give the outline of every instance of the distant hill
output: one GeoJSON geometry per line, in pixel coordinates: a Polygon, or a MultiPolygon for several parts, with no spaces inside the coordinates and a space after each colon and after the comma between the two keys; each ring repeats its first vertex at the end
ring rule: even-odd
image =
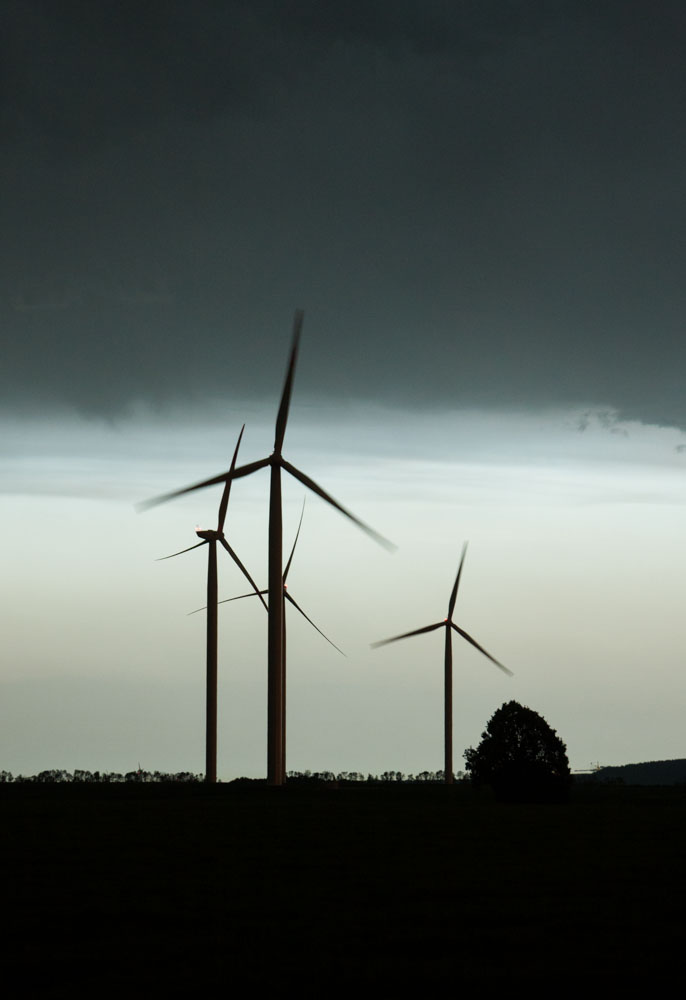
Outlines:
{"type": "Polygon", "coordinates": [[[627,785],[663,785],[686,784],[686,759],[655,761],[603,767],[593,772],[586,779],[594,782],[609,783],[621,782],[627,785]]]}

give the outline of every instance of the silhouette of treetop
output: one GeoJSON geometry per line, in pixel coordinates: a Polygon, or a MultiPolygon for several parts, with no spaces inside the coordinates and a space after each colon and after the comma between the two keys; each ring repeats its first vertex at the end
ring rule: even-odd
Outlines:
{"type": "Polygon", "coordinates": [[[532,799],[545,800],[565,798],[571,779],[565,745],[541,715],[515,701],[509,701],[501,706],[490,719],[478,748],[468,748],[464,754],[467,769],[475,786],[490,785],[498,798],[512,800],[532,799]]]}

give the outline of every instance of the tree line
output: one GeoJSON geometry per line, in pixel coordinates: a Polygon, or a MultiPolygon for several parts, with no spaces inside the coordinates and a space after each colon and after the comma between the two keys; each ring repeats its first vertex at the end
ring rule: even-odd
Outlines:
{"type": "MultiPolygon", "coordinates": [[[[286,772],[288,780],[301,783],[332,782],[340,785],[365,783],[370,784],[405,783],[444,783],[444,770],[434,771],[423,771],[416,774],[406,774],[400,771],[386,771],[380,774],[365,774],[354,771],[344,771],[337,774],[330,771],[312,772],[308,770],[303,772],[293,771],[286,772]]],[[[456,780],[463,780],[467,776],[461,771],[454,775],[456,780]]]]}
{"type": "MultiPolygon", "coordinates": [[[[93,771],[76,769],[72,772],[61,769],[48,769],[33,775],[14,775],[7,771],[0,771],[0,783],[32,783],[69,784],[92,783],[110,784],[125,783],[204,783],[204,775],[185,771],[176,773],[138,770],[125,773],[93,771]]],[[[416,774],[408,774],[398,771],[386,771],[380,774],[365,774],[354,771],[344,771],[337,773],[328,770],[320,771],[289,771],[287,775],[289,782],[300,784],[312,784],[331,783],[340,785],[365,783],[370,784],[405,783],[443,783],[444,771],[423,771],[416,774]]],[[[224,784],[262,784],[265,780],[240,777],[224,784]]],[[[460,771],[455,776],[456,780],[466,780],[465,772],[460,771]]]]}
{"type": "Polygon", "coordinates": [[[72,772],[61,769],[49,769],[30,776],[20,775],[14,776],[8,771],[0,771],[0,783],[12,783],[16,784],[27,783],[73,784],[92,783],[112,784],[125,783],[187,783],[202,782],[205,777],[201,774],[194,774],[190,772],[166,773],[158,771],[151,772],[142,770],[131,771],[125,773],[92,771],[76,769],[72,772]]]}
{"type": "MultiPolygon", "coordinates": [[[[467,749],[464,754],[467,773],[460,771],[454,777],[459,781],[469,781],[475,789],[485,785],[490,786],[498,799],[514,801],[560,801],[567,797],[572,780],[565,745],[540,714],[512,700],[497,710],[488,722],[478,747],[467,749]]],[[[21,775],[15,778],[8,771],[0,771],[0,783],[75,784],[159,783],[174,784],[200,783],[205,779],[203,775],[184,771],[173,774],[139,769],[125,773],[52,769],[27,777],[21,775]]],[[[444,771],[423,771],[413,775],[390,769],[377,775],[351,771],[288,771],[287,778],[290,785],[371,785],[444,783],[444,771]]],[[[226,784],[239,786],[265,783],[262,779],[239,778],[226,784]]]]}

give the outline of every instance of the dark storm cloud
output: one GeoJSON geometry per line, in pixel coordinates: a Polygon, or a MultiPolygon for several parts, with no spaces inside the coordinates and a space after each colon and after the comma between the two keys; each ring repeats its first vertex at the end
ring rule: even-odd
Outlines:
{"type": "Polygon", "coordinates": [[[301,389],[419,404],[531,406],[552,403],[597,403],[646,419],[686,424],[682,387],[684,292],[684,11],[681,4],[636,2],[350,3],[25,3],[5,3],[0,14],[2,70],[2,257],[3,395],[40,405],[66,401],[90,411],[115,412],[134,398],[161,402],[208,392],[271,393],[280,377],[292,308],[305,305],[307,342],[299,377],[301,389]]]}

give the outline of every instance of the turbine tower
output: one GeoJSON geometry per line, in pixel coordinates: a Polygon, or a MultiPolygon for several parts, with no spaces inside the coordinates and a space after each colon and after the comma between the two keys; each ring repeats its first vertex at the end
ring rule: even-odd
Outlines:
{"type": "Polygon", "coordinates": [[[297,310],[295,315],[292,344],[286,376],[276,420],[274,448],[271,455],[209,479],[155,498],[142,504],[147,508],[193,491],[246,476],[266,467],[270,468],[268,583],[268,758],[267,775],[269,784],[279,785],[285,782],[285,763],[283,757],[283,713],[284,695],[283,627],[284,613],[283,586],[283,552],[281,470],[285,471],[336,509],[386,548],[393,548],[392,544],[347,510],[306,475],[283,458],[282,452],[287,423],[303,318],[303,310],[297,310]]]}
{"type": "Polygon", "coordinates": [[[452,618],[454,610],[463,566],[468,543],[464,543],[456,579],[450,597],[447,617],[442,621],[371,644],[375,648],[400,640],[439,629],[445,628],[444,684],[445,688],[444,703],[444,728],[445,760],[444,767],[445,783],[453,784],[453,752],[452,739],[453,719],[452,696],[452,634],[453,630],[469,642],[500,669],[512,677],[512,672],[489,653],[465,631],[453,622],[452,618]]]}
{"type": "MultiPolygon", "coordinates": [[[[197,529],[196,533],[201,541],[195,545],[163,558],[170,559],[204,545],[208,545],[207,614],[206,658],[207,666],[206,693],[206,755],[205,780],[209,783],[216,783],[217,731],[217,639],[218,600],[217,577],[217,542],[223,546],[246,578],[266,608],[266,604],[254,581],[224,536],[224,525],[226,517],[232,479],[227,479],[219,506],[217,528],[204,530],[197,529]]],[[[238,438],[230,469],[234,469],[245,425],[243,425],[238,438]]]]}

